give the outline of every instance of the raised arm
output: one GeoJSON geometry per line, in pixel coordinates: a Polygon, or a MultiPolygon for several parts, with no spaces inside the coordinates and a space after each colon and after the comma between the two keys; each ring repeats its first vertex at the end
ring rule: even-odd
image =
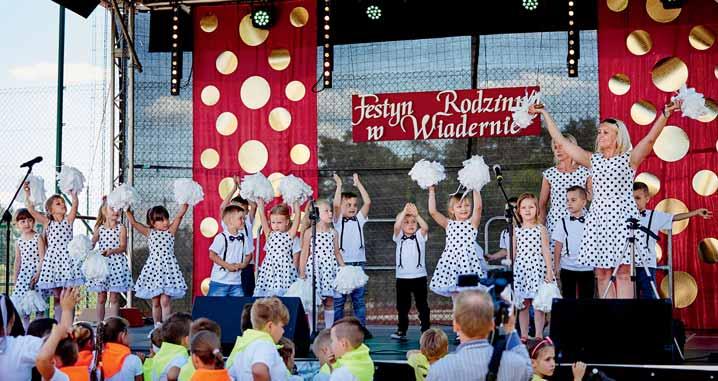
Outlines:
{"type": "Polygon", "coordinates": [[[448,224],[448,219],[441,213],[437,210],[436,205],[435,186],[429,186],[428,206],[428,210],[430,215],[438,225],[439,225],[443,228],[446,228],[448,224]]]}
{"type": "Polygon", "coordinates": [[[66,218],[69,224],[72,225],[77,215],[79,205],[79,201],[76,192],[72,191],[68,194],[70,194],[71,202],[72,204],[69,212],[66,218]]]}
{"type": "Polygon", "coordinates": [[[170,234],[175,235],[184,217],[188,210],[189,206],[189,205],[185,203],[180,205],[180,209],[171,224],[169,228],[170,234]]]}
{"type": "Polygon", "coordinates": [[[62,290],[60,298],[62,309],[62,313],[59,325],[54,325],[50,335],[39,351],[36,358],[36,368],[44,380],[48,380],[52,379],[55,372],[55,365],[53,360],[57,346],[62,339],[66,337],[72,323],[75,307],[79,299],[79,289],[75,288],[71,288],[62,290]]]}
{"type": "Polygon", "coordinates": [[[229,205],[235,194],[239,188],[240,181],[239,176],[234,176],[233,179],[233,185],[231,190],[225,197],[222,201],[222,202],[219,208],[219,219],[221,220],[224,209],[229,205]]]}
{"type": "Polygon", "coordinates": [[[335,173],[333,176],[336,186],[336,188],[333,200],[333,215],[335,220],[341,216],[341,206],[342,182],[341,178],[335,173]]]}
{"type": "Polygon", "coordinates": [[[541,244],[542,252],[545,263],[546,268],[546,272],[545,281],[548,283],[555,281],[554,271],[553,269],[549,241],[547,229],[542,224],[540,229],[541,235],[541,244]]]}
{"type": "Polygon", "coordinates": [[[686,213],[677,214],[673,216],[673,221],[678,221],[683,220],[697,216],[701,216],[705,219],[711,219],[713,214],[710,210],[704,208],[700,208],[686,213]]]}
{"type": "Polygon", "coordinates": [[[145,226],[144,224],[140,223],[136,220],[132,211],[128,209],[126,213],[127,218],[131,226],[141,234],[145,236],[149,236],[150,232],[150,231],[149,227],[145,226]]]}
{"type": "Polygon", "coordinates": [[[632,168],[636,169],[651,152],[656,141],[666,124],[672,112],[680,107],[681,101],[671,102],[666,105],[656,120],[648,133],[632,150],[630,158],[630,164],[632,168]]]}
{"type": "Polygon", "coordinates": [[[543,116],[548,131],[553,140],[562,146],[562,149],[577,163],[585,167],[590,168],[591,166],[590,161],[591,153],[583,149],[579,146],[573,143],[564,137],[553,119],[545,108],[537,108],[533,106],[530,106],[528,112],[531,114],[539,114],[543,116]]]}
{"type": "Polygon", "coordinates": [[[366,219],[370,210],[371,204],[371,199],[365,187],[361,182],[358,174],[354,173],[353,176],[353,180],[354,184],[358,189],[362,198],[362,203],[363,203],[362,207],[360,211],[366,219]]]}
{"type": "Polygon", "coordinates": [[[471,217],[471,223],[474,228],[478,229],[480,222],[482,214],[482,208],[483,208],[481,195],[479,191],[473,191],[473,211],[471,217]]]}
{"type": "Polygon", "coordinates": [[[257,206],[260,218],[260,221],[263,233],[265,234],[265,238],[268,238],[271,232],[271,230],[268,222],[267,219],[265,211],[265,203],[264,199],[260,198],[259,198],[257,202],[257,206]]]}
{"type": "Polygon", "coordinates": [[[248,201],[249,207],[249,212],[248,210],[249,216],[248,214],[249,218],[251,224],[254,224],[257,207],[257,203],[250,201],[248,201]]]}
{"type": "Polygon", "coordinates": [[[548,205],[550,197],[551,186],[547,179],[543,176],[539,199],[539,219],[540,223],[544,223],[545,225],[548,209],[548,205]]]}
{"type": "Polygon", "coordinates": [[[425,237],[428,235],[429,226],[428,224],[423,218],[418,211],[418,208],[413,204],[411,204],[414,211],[416,211],[416,218],[420,229],[422,233],[425,237]]]}
{"type": "Polygon", "coordinates": [[[299,202],[295,202],[292,206],[293,212],[292,224],[290,228],[289,233],[292,238],[296,237],[298,231],[300,226],[301,220],[301,210],[299,202]]]}
{"type": "Polygon", "coordinates": [[[42,213],[37,211],[34,207],[33,203],[30,201],[31,195],[30,189],[29,182],[25,182],[23,189],[25,196],[25,204],[26,208],[37,222],[45,226],[49,223],[49,219],[46,215],[42,213]]]}
{"type": "Polygon", "coordinates": [[[393,235],[396,236],[401,232],[401,227],[409,206],[408,202],[400,213],[398,213],[395,219],[395,223],[393,229],[393,235]]]}

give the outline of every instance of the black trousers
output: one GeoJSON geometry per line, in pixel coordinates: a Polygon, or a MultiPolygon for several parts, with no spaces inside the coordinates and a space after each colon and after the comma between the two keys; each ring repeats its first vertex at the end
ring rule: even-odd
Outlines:
{"type": "Polygon", "coordinates": [[[241,270],[241,284],[244,295],[245,296],[249,297],[253,296],[254,291],[255,287],[254,264],[249,264],[247,267],[241,270]]]}
{"type": "Polygon", "coordinates": [[[564,269],[560,269],[560,273],[561,289],[563,298],[568,299],[592,299],[594,295],[595,280],[593,271],[573,271],[564,269]]]}
{"type": "Polygon", "coordinates": [[[407,331],[409,323],[408,315],[411,308],[411,295],[413,294],[421,325],[422,332],[430,327],[430,311],[427,299],[428,295],[427,286],[427,277],[409,279],[401,279],[397,278],[396,283],[397,308],[398,314],[398,331],[405,332],[407,331]]]}

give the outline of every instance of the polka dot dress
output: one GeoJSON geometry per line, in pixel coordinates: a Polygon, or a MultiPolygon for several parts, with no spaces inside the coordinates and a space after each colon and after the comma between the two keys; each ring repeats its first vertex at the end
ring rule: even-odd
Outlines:
{"type": "Polygon", "coordinates": [[[543,226],[537,225],[532,228],[524,228],[518,227],[515,229],[516,245],[516,255],[514,269],[514,291],[517,298],[524,299],[534,299],[539,286],[543,283],[546,273],[546,267],[542,252],[541,231],[543,226]]]}
{"type": "MultiPolygon", "coordinates": [[[[607,269],[615,267],[618,263],[629,264],[630,260],[630,255],[623,253],[625,243],[630,234],[626,221],[629,217],[640,219],[639,213],[632,195],[632,188],[635,172],[630,165],[630,150],[622,155],[605,159],[601,153],[594,153],[591,158],[593,181],[593,199],[587,218],[579,255],[578,262],[588,266],[607,269]]],[[[636,265],[642,265],[648,257],[648,251],[644,245],[636,245],[636,265]]],[[[636,234],[637,242],[646,242],[646,233],[637,230],[636,234]]]]}
{"type": "Polygon", "coordinates": [[[134,288],[137,297],[144,299],[149,299],[164,294],[172,298],[181,298],[185,295],[187,288],[184,278],[174,253],[174,236],[168,231],[162,231],[151,229],[148,239],[149,255],[146,262],[141,271],[134,288]]]}
{"type": "MultiPolygon", "coordinates": [[[[321,296],[326,297],[332,297],[334,293],[333,283],[336,277],[338,266],[334,251],[334,244],[335,230],[327,232],[317,232],[316,237],[316,248],[313,253],[309,255],[306,267],[307,280],[311,280],[313,275],[314,257],[317,256],[317,270],[318,274],[316,286],[321,296]]],[[[312,253],[312,243],[310,239],[310,253],[312,253]]]]}
{"type": "Polygon", "coordinates": [[[38,233],[35,233],[32,239],[26,240],[22,238],[18,238],[17,242],[20,252],[21,265],[15,283],[11,297],[12,300],[19,301],[24,297],[25,293],[31,289],[30,284],[32,278],[36,273],[39,260],[39,253],[38,240],[40,236],[38,233]]]}
{"type": "Polygon", "coordinates": [[[272,232],[267,241],[265,248],[266,255],[259,268],[254,295],[256,297],[282,296],[297,279],[297,274],[292,257],[293,239],[287,232],[272,232]]]}
{"type": "MultiPolygon", "coordinates": [[[[546,225],[549,237],[551,237],[554,229],[559,223],[562,218],[571,216],[567,207],[566,194],[566,190],[573,186],[580,186],[586,189],[586,183],[590,173],[587,168],[580,166],[572,172],[561,172],[555,167],[551,167],[543,172],[543,177],[548,181],[551,186],[550,198],[548,214],[546,220],[546,225]]],[[[553,252],[553,243],[551,240],[551,252],[553,252]]]]}
{"type": "Polygon", "coordinates": [[[65,218],[60,222],[51,220],[46,229],[45,234],[47,241],[47,247],[43,262],[41,271],[37,286],[40,290],[45,290],[64,287],[72,287],[83,284],[84,280],[80,268],[80,264],[75,262],[69,254],[68,249],[68,243],[73,237],[73,229],[65,218]]]}
{"type": "Polygon", "coordinates": [[[476,241],[477,231],[471,224],[470,220],[460,221],[449,220],[446,230],[446,241],[445,248],[439,260],[434,273],[431,279],[430,288],[433,292],[443,296],[451,296],[451,292],[456,288],[458,275],[469,274],[478,274],[481,278],[485,277],[481,268],[479,259],[474,250],[474,242],[476,241]]]}
{"type": "MultiPolygon", "coordinates": [[[[126,292],[132,289],[132,282],[130,270],[126,253],[113,253],[107,257],[108,266],[110,271],[107,277],[104,281],[89,281],[87,286],[90,291],[97,292],[126,292]]],[[[112,229],[108,229],[103,225],[99,227],[99,239],[97,243],[96,248],[103,252],[106,250],[115,249],[120,246],[120,236],[123,226],[118,224],[112,229]]]]}

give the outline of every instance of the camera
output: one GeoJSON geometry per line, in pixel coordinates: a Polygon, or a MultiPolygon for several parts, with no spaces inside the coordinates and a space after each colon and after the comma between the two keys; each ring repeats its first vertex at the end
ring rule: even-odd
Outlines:
{"type": "Polygon", "coordinates": [[[508,320],[511,310],[513,306],[511,302],[503,299],[501,295],[505,288],[512,283],[513,278],[511,272],[507,271],[494,271],[489,274],[489,277],[480,280],[477,274],[467,274],[459,275],[457,281],[458,288],[469,288],[476,287],[480,285],[488,289],[487,293],[491,296],[494,306],[494,316],[495,326],[499,327],[508,320]]]}

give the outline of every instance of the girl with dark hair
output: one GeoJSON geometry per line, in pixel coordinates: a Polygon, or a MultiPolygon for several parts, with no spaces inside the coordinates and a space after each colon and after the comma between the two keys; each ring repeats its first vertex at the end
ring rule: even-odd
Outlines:
{"type": "Polygon", "coordinates": [[[92,365],[92,371],[90,373],[92,381],[102,380],[111,381],[143,381],[143,367],[142,362],[139,357],[131,353],[129,346],[129,337],[128,330],[129,324],[125,319],[118,317],[109,317],[98,324],[97,329],[96,353],[95,360],[92,365]]]}
{"type": "Polygon", "coordinates": [[[214,332],[205,330],[197,332],[191,339],[190,348],[192,363],[196,369],[190,381],[230,381],[231,379],[225,366],[223,355],[221,352],[221,346],[219,338],[214,332]]]}

